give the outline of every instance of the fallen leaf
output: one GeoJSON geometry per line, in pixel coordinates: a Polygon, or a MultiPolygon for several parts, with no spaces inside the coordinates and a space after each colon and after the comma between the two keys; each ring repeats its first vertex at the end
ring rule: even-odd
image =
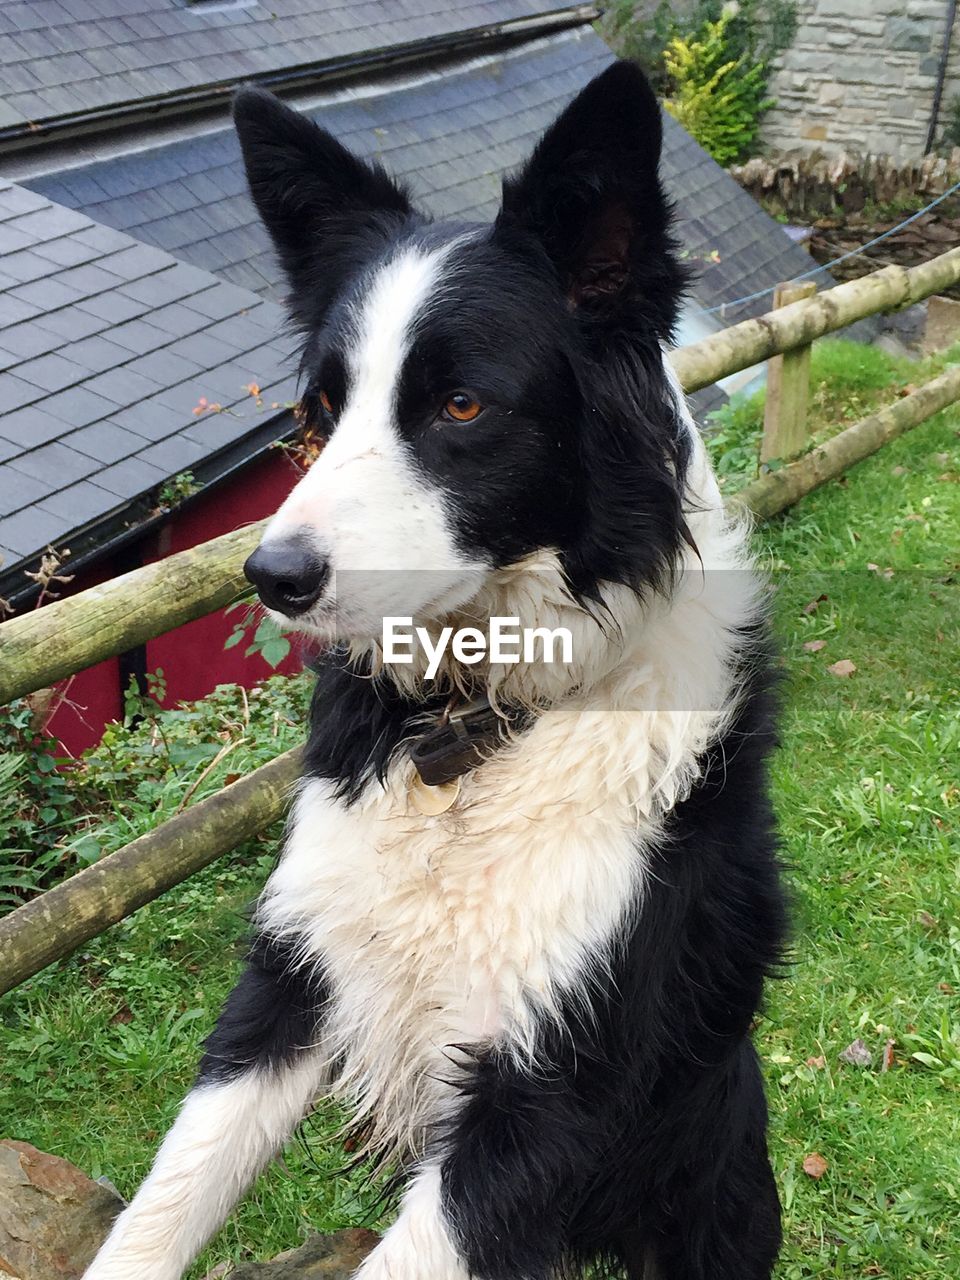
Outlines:
{"type": "Polygon", "coordinates": [[[879,572],[879,565],[875,563],[869,562],[866,565],[867,570],[873,572],[879,572]]]}
{"type": "Polygon", "coordinates": [[[803,646],[804,651],[812,653],[818,652],[826,647],[826,641],[822,639],[815,639],[804,643],[803,646]]]}
{"type": "Polygon", "coordinates": [[[894,1055],[895,1040],[891,1038],[886,1040],[883,1051],[881,1067],[881,1073],[887,1072],[893,1068],[895,1062],[894,1055]]]}
{"type": "Polygon", "coordinates": [[[826,1068],[826,1058],[822,1055],[809,1057],[808,1058],[805,1065],[814,1069],[823,1070],[826,1068]]]}
{"type": "Polygon", "coordinates": [[[955,994],[955,989],[950,983],[944,982],[940,982],[938,985],[938,989],[944,994],[951,995],[955,994]]]}
{"type": "Polygon", "coordinates": [[[815,1152],[805,1156],[802,1165],[803,1171],[811,1178],[818,1180],[824,1175],[827,1170],[828,1166],[827,1162],[823,1156],[815,1152]]]}
{"type": "Polygon", "coordinates": [[[898,477],[907,474],[907,468],[901,465],[892,467],[890,474],[898,477]]]}
{"type": "Polygon", "coordinates": [[[928,911],[922,910],[917,913],[918,922],[925,928],[929,930],[935,930],[938,926],[938,921],[928,911]]]}
{"type": "Polygon", "coordinates": [[[861,1038],[857,1038],[838,1054],[840,1060],[849,1065],[861,1067],[869,1067],[872,1063],[872,1056],[869,1049],[861,1038]]]}
{"type": "Polygon", "coordinates": [[[802,612],[806,615],[811,615],[817,612],[820,604],[828,600],[829,597],[825,594],[821,594],[803,606],[802,612]]]}
{"type": "Polygon", "coordinates": [[[849,676],[856,672],[857,668],[853,662],[847,659],[841,659],[834,663],[829,665],[826,669],[829,673],[837,677],[844,678],[849,676]]]}
{"type": "Polygon", "coordinates": [[[245,388],[252,397],[260,397],[260,387],[254,380],[248,384],[246,384],[245,388]]]}

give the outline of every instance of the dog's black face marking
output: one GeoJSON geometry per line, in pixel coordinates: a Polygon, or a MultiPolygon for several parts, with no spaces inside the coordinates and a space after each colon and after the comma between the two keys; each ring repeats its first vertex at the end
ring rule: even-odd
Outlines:
{"type": "Polygon", "coordinates": [[[574,590],[586,599],[598,599],[602,582],[624,583],[638,590],[663,587],[687,534],[681,502],[689,442],[664,372],[661,346],[670,336],[685,281],[669,231],[671,211],[657,174],[661,142],[660,109],[641,72],[618,63],[583,90],[548,131],[525,167],[504,184],[503,208],[492,229],[435,226],[413,209],[405,193],[378,168],[356,159],[324,131],[256,89],[240,93],[235,111],[251,188],[291,285],[291,315],[302,333],[306,416],[329,435],[351,395],[351,345],[356,343],[357,316],[378,271],[406,250],[444,254],[427,297],[411,317],[395,393],[395,430],[414,466],[444,509],[452,555],[499,568],[542,548],[554,549],[574,590]],[[465,392],[483,407],[479,416],[461,423],[443,416],[441,407],[453,393],[465,392]]]}

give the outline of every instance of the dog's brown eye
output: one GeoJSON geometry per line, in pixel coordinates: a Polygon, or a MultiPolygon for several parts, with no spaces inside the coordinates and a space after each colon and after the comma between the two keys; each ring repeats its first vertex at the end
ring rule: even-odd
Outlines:
{"type": "Polygon", "coordinates": [[[482,411],[483,407],[470,393],[461,391],[453,394],[444,404],[443,413],[447,418],[457,422],[470,422],[477,418],[482,411]]]}
{"type": "Polygon", "coordinates": [[[319,394],[320,403],[327,414],[333,414],[334,411],[332,403],[328,395],[325,391],[321,390],[319,394]]]}

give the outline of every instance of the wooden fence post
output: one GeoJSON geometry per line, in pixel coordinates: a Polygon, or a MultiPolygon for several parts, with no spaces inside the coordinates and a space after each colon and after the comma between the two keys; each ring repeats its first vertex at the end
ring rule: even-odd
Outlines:
{"type": "MultiPolygon", "coordinates": [[[[760,456],[761,463],[775,458],[785,460],[795,456],[803,449],[807,434],[806,425],[810,377],[810,346],[807,345],[769,359],[768,366],[764,422],[760,456]]],[[[781,283],[774,291],[773,310],[813,296],[817,286],[812,280],[796,283],[781,283]]]]}

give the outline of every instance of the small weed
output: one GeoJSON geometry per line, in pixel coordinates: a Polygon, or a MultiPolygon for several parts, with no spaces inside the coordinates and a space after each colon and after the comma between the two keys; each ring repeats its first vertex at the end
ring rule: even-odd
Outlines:
{"type": "Polygon", "coordinates": [[[167,509],[172,509],[201,490],[203,486],[201,482],[197,480],[192,471],[185,470],[164,483],[158,490],[158,506],[167,509]]]}

